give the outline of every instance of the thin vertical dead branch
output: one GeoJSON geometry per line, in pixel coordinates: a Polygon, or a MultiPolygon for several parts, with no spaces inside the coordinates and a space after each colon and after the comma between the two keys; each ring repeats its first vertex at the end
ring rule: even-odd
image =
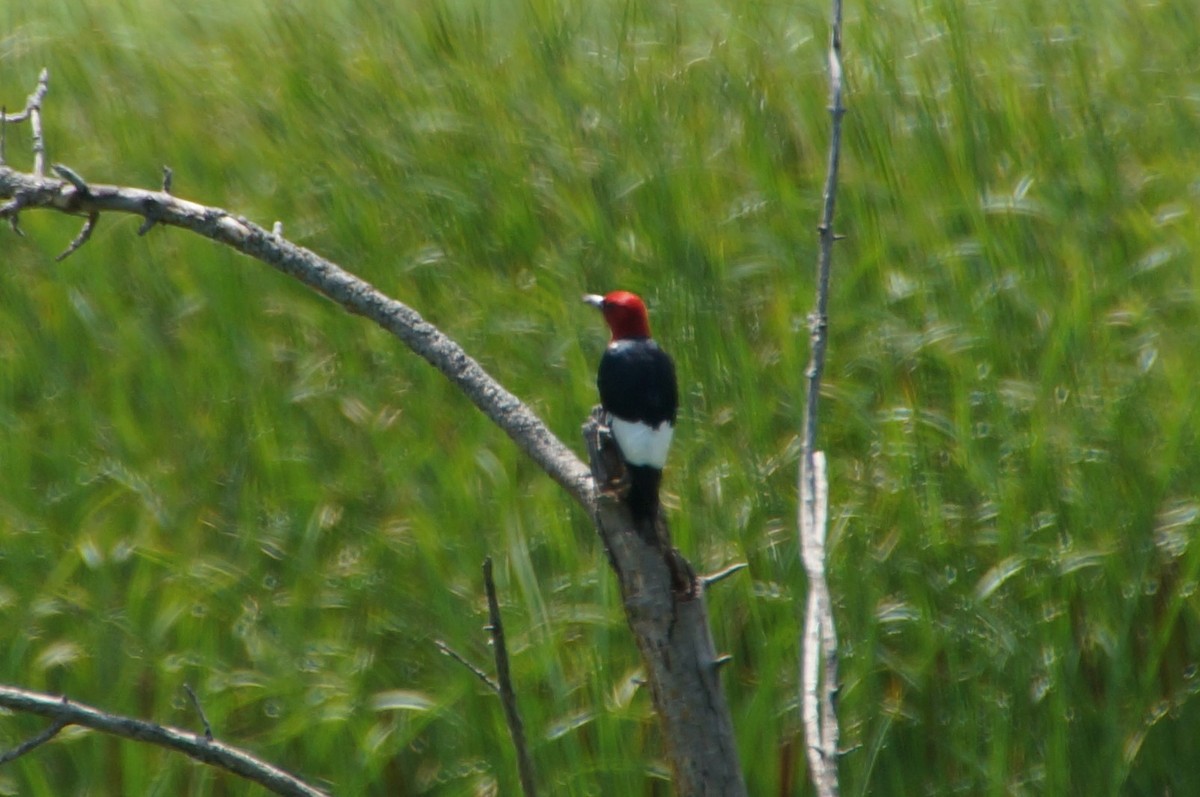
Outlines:
{"type": "Polygon", "coordinates": [[[489,556],[483,563],[483,573],[489,611],[489,628],[492,638],[498,685],[498,692],[517,756],[519,776],[524,797],[536,797],[537,792],[532,761],[529,755],[523,724],[519,712],[511,679],[507,649],[492,570],[492,560],[489,556]]]}
{"type": "Polygon", "coordinates": [[[0,166],[5,164],[5,155],[4,146],[8,124],[29,121],[31,128],[33,155],[33,174],[39,178],[44,175],[45,149],[41,117],[42,104],[49,88],[49,73],[46,68],[40,72],[36,88],[27,98],[24,108],[19,113],[9,114],[4,110],[0,110],[0,146],[0,166]]]}
{"type": "Polygon", "coordinates": [[[842,22],[842,1],[833,0],[829,58],[831,133],[819,234],[816,305],[809,319],[811,353],[806,375],[808,382],[800,472],[800,498],[799,525],[803,560],[809,582],[803,647],[801,704],[812,781],[819,797],[835,797],[838,793],[838,729],[836,712],[837,674],[837,641],[826,571],[827,486],[824,455],[816,449],[820,391],[826,356],[830,273],[835,235],[833,225],[840,156],[842,118],[844,114],[841,48],[842,22]]]}

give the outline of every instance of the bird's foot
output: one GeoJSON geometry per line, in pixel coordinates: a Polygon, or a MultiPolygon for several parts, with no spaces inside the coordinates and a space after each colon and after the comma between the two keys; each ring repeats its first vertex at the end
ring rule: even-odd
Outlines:
{"type": "Polygon", "coordinates": [[[629,490],[629,479],[627,470],[611,428],[611,416],[597,405],[585,428],[593,475],[598,493],[624,500],[629,490]]]}
{"type": "Polygon", "coordinates": [[[699,594],[699,580],[693,567],[681,553],[676,548],[670,547],[665,554],[665,560],[671,575],[672,586],[674,594],[681,600],[692,600],[699,594]]]}

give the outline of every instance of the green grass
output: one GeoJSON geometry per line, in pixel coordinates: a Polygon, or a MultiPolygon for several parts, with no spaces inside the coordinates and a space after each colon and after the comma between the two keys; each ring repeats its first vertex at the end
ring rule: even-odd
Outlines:
{"type": "MultiPolygon", "coordinates": [[[[980,3],[882,1],[847,6],[848,105],[822,436],[832,467],[831,577],[842,645],[843,788],[846,795],[1200,794],[1200,773],[1187,764],[1200,728],[1197,374],[1200,322],[1195,285],[1200,161],[1200,9],[1192,0],[980,3]]],[[[44,65],[53,77],[45,114],[49,155],[95,181],[154,186],[170,164],[177,194],[272,224],[414,307],[460,342],[571,444],[595,396],[592,375],[605,334],[578,294],[624,286],[649,298],[656,333],[677,359],[684,403],[666,486],[676,541],[702,571],[745,559],[751,571],[717,587],[710,602],[717,645],[735,656],[724,675],[752,795],[779,795],[789,765],[806,794],[796,708],[797,628],[804,587],[794,535],[796,465],[819,198],[827,138],[824,4],[471,2],[173,3],[59,3],[8,3],[0,13],[0,101],[18,107],[44,65]]],[[[0,618],[7,630],[0,679],[164,723],[198,727],[182,685],[194,686],[218,735],[344,794],[517,794],[515,766],[498,702],[432,644],[437,637],[489,668],[479,562],[495,556],[521,703],[544,791],[555,795],[663,794],[661,744],[646,693],[628,687],[639,665],[598,540],[572,502],[428,366],[385,335],[260,265],[175,229],[136,237],[137,219],[104,218],[92,242],[59,266],[52,260],[78,230],[72,219],[25,213],[25,239],[0,231],[0,618]],[[416,697],[389,709],[374,700],[397,689],[416,697]]],[[[230,794],[245,788],[171,753],[73,732],[0,771],[0,794],[230,794]]],[[[30,717],[0,721],[0,747],[12,746],[42,726],[30,717]]],[[[28,165],[28,129],[9,127],[8,161],[28,165]]]]}

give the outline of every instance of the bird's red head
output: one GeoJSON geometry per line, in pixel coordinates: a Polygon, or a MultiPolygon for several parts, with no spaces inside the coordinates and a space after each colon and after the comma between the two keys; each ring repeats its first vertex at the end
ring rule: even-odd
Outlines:
{"type": "Polygon", "coordinates": [[[647,338],[651,337],[647,311],[642,299],[635,294],[627,291],[615,291],[603,296],[589,294],[583,297],[583,301],[600,309],[611,331],[613,341],[632,338],[647,338]]]}

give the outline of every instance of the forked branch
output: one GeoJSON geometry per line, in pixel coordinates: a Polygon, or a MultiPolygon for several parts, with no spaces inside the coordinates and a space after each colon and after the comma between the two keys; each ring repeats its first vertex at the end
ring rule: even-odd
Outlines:
{"type": "Polygon", "coordinates": [[[497,675],[494,679],[473,663],[441,640],[434,640],[434,644],[444,654],[449,656],[466,668],[500,699],[517,757],[519,777],[524,797],[536,797],[537,792],[534,770],[525,735],[524,726],[517,706],[515,690],[511,677],[507,646],[493,574],[492,558],[487,556],[482,567],[489,619],[487,629],[490,635],[497,675]]]}
{"type": "Polygon", "coordinates": [[[525,797],[536,797],[537,792],[534,770],[525,736],[523,723],[518,708],[510,671],[507,647],[492,570],[492,560],[488,556],[483,565],[483,573],[489,611],[489,631],[491,635],[499,688],[498,692],[517,756],[520,782],[525,797]]]}

